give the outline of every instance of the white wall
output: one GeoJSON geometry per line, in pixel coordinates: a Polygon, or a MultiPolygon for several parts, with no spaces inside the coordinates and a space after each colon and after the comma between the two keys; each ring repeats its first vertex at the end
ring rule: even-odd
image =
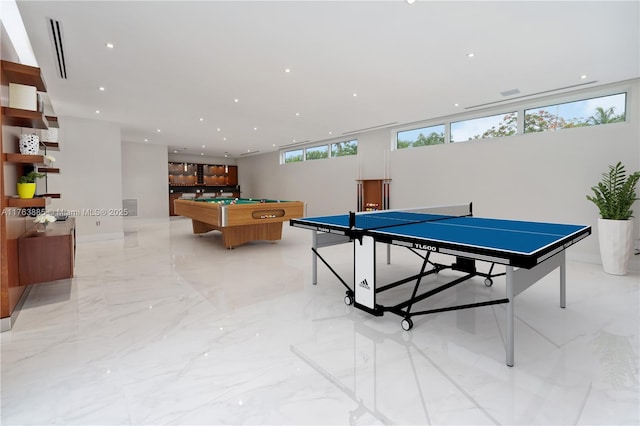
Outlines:
{"type": "Polygon", "coordinates": [[[168,157],[167,146],[129,142],[122,142],[122,189],[123,199],[138,199],[138,217],[153,218],[165,218],[169,216],[167,167],[168,157]]]}
{"type": "MultiPolygon", "coordinates": [[[[356,176],[368,179],[385,178],[385,155],[389,156],[391,207],[396,208],[449,204],[473,201],[475,215],[539,221],[561,222],[592,225],[593,235],[569,249],[569,256],[592,262],[599,262],[597,231],[597,207],[585,198],[610,165],[622,160],[629,172],[640,170],[639,79],[619,85],[628,93],[627,122],[621,123],[452,144],[393,151],[386,154],[396,129],[379,130],[350,136],[358,139],[358,156],[319,160],[280,165],[278,153],[239,159],[240,183],[246,192],[243,196],[295,199],[308,202],[308,215],[343,213],[356,208],[356,176]]],[[[640,202],[634,205],[635,217],[635,238],[640,238],[640,202]]],[[[640,269],[640,256],[633,256],[631,268],[640,269]]]]}
{"type": "Polygon", "coordinates": [[[352,156],[295,163],[279,166],[279,154],[276,152],[267,154],[240,159],[238,163],[239,182],[243,198],[264,198],[301,201],[307,202],[307,215],[321,215],[347,211],[356,209],[356,183],[358,168],[358,156],[352,156]]]}
{"type": "Polygon", "coordinates": [[[48,192],[61,194],[61,199],[54,199],[47,209],[52,210],[58,209],[78,212],[76,230],[78,240],[123,238],[123,218],[117,213],[122,207],[121,128],[113,124],[100,121],[69,117],[59,117],[60,128],[59,133],[60,152],[49,152],[57,159],[55,166],[61,168],[61,173],[48,175],[48,192]]]}
{"type": "Polygon", "coordinates": [[[182,163],[182,162],[187,163],[208,164],[213,165],[235,165],[236,163],[235,159],[229,158],[220,157],[204,156],[200,156],[187,154],[173,153],[168,153],[168,161],[182,163]]]}

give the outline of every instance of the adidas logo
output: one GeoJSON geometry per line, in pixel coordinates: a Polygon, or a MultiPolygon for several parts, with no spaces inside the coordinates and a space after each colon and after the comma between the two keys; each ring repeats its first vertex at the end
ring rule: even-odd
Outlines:
{"type": "Polygon", "coordinates": [[[369,290],[370,288],[370,286],[368,284],[366,279],[365,279],[359,283],[359,286],[365,289],[369,290]]]}

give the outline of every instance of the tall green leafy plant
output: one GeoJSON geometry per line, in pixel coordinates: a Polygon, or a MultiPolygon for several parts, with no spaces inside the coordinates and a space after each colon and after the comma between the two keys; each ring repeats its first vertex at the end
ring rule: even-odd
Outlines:
{"type": "Polygon", "coordinates": [[[587,199],[593,202],[598,207],[602,219],[619,220],[626,220],[633,217],[632,205],[637,199],[635,190],[637,182],[640,178],[640,171],[627,175],[623,164],[619,162],[614,166],[609,165],[609,173],[602,173],[602,180],[595,186],[591,188],[594,194],[593,196],[587,195],[587,199]]]}

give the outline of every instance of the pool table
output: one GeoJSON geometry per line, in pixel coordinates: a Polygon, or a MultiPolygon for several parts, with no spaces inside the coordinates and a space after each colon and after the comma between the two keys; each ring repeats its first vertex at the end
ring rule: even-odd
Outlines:
{"type": "Polygon", "coordinates": [[[192,219],[193,234],[200,234],[215,230],[221,231],[224,246],[229,249],[250,241],[263,240],[274,241],[282,239],[282,223],[292,218],[304,217],[304,203],[299,201],[285,201],[264,199],[240,198],[198,198],[196,199],[178,199],[174,201],[174,209],[176,214],[192,219]]]}

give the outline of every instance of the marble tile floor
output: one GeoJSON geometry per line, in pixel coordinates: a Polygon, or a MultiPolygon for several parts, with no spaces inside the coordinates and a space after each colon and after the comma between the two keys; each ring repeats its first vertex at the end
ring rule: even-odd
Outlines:
{"type": "MultiPolygon", "coordinates": [[[[201,237],[192,235],[190,220],[126,221],[125,240],[79,243],[75,278],[34,286],[11,331],[1,333],[1,425],[240,425],[446,425],[587,425],[640,424],[639,347],[640,273],[632,272],[622,278],[605,274],[598,265],[567,261],[568,308],[558,308],[558,274],[551,274],[516,298],[515,368],[505,366],[505,304],[417,317],[412,331],[403,331],[397,315],[374,317],[343,303],[344,289],[326,267],[319,265],[319,285],[311,286],[311,231],[284,226],[284,238],[277,243],[255,242],[230,250],[224,249],[216,231],[201,237]]],[[[489,289],[479,277],[424,302],[429,308],[503,297],[505,279],[501,278],[489,289]]],[[[385,250],[379,250],[378,280],[386,281],[417,272],[419,259],[407,250],[392,247],[392,265],[384,263],[385,250]]],[[[322,253],[345,278],[351,278],[351,245],[322,248],[322,253]]],[[[408,289],[400,287],[383,295],[388,302],[404,295],[408,289]]],[[[426,288],[457,274],[446,271],[426,283],[426,288]]]]}

